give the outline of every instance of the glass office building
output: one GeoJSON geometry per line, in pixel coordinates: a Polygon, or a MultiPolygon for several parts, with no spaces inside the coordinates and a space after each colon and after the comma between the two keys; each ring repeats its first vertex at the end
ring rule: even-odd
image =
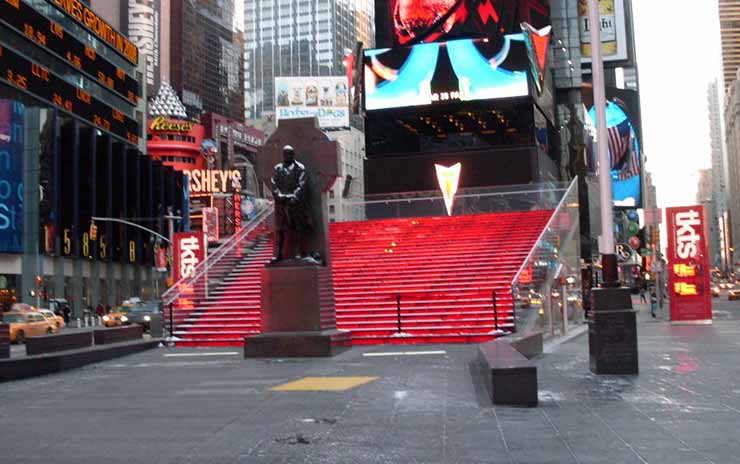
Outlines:
{"type": "Polygon", "coordinates": [[[245,53],[244,58],[245,80],[245,118],[250,119],[269,117],[274,111],[274,78],[282,76],[337,76],[347,74],[343,62],[345,55],[353,50],[357,40],[362,40],[366,48],[372,46],[373,7],[368,1],[352,2],[345,0],[245,0],[244,26],[245,34],[245,53]]]}

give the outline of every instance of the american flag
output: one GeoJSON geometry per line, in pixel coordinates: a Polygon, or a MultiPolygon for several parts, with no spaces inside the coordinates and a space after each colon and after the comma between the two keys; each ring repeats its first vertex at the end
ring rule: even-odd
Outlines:
{"type": "Polygon", "coordinates": [[[626,120],[616,126],[607,128],[608,140],[608,147],[612,170],[620,168],[624,162],[624,159],[630,144],[630,125],[628,120],[626,120]]]}
{"type": "Polygon", "coordinates": [[[639,174],[639,154],[635,144],[634,134],[629,120],[626,120],[616,126],[607,129],[608,135],[608,146],[612,170],[618,170],[618,180],[624,180],[639,174]]]}

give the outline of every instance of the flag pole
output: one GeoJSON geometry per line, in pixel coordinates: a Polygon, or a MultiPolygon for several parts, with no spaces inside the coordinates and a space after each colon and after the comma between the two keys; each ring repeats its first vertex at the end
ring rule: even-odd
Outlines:
{"type": "Polygon", "coordinates": [[[619,286],[614,236],[612,205],[613,200],[611,178],[606,121],[606,103],[604,73],[601,45],[599,7],[598,0],[589,0],[589,23],[592,57],[592,77],[594,105],[596,114],[598,178],[599,178],[601,223],[601,234],[598,241],[603,273],[602,286],[609,287],[619,286]]]}

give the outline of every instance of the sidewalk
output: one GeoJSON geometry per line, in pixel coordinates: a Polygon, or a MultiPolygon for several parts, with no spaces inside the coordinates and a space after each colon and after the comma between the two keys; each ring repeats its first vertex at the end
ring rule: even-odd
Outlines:
{"type": "Polygon", "coordinates": [[[577,337],[536,360],[539,370],[540,406],[532,409],[492,407],[483,390],[474,386],[471,363],[476,354],[474,345],[375,346],[354,348],[332,359],[243,360],[238,349],[159,349],[55,375],[3,384],[3,401],[0,407],[0,443],[6,460],[19,462],[118,463],[383,463],[731,463],[740,460],[740,440],[736,439],[740,422],[740,368],[737,361],[740,344],[740,303],[722,301],[719,310],[727,314],[710,326],[673,326],[665,322],[650,323],[649,309],[639,307],[640,376],[593,376],[588,369],[587,335],[577,337]],[[285,384],[304,378],[301,384],[285,384]]]}

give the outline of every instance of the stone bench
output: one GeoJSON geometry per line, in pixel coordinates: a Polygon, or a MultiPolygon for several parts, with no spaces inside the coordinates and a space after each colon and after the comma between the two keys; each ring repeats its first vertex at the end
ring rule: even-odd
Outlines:
{"type": "Polygon", "coordinates": [[[538,402],[537,368],[528,358],[542,353],[542,333],[535,333],[524,336],[517,336],[513,339],[503,338],[478,345],[478,361],[486,389],[494,405],[537,406],[538,402]],[[525,354],[520,353],[517,348],[521,348],[525,354]]]}

